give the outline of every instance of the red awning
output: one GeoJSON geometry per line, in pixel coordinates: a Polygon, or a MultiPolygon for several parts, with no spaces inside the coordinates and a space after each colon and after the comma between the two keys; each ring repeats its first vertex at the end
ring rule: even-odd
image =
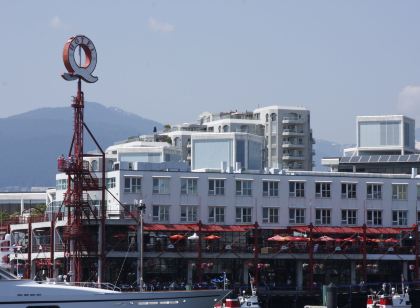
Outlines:
{"type": "MultiPolygon", "coordinates": [[[[314,226],[312,232],[322,234],[356,234],[354,233],[363,234],[363,227],[336,227],[318,226],[314,226]]],[[[412,228],[403,228],[381,227],[366,227],[366,234],[390,234],[388,235],[395,234],[393,235],[400,234],[403,232],[412,231],[412,228]]],[[[298,226],[296,227],[292,227],[291,230],[303,233],[309,233],[310,231],[309,226],[298,226]]]]}

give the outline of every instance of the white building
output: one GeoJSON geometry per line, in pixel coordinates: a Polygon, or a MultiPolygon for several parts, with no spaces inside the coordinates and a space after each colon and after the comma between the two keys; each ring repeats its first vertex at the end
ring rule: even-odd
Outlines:
{"type": "Polygon", "coordinates": [[[357,142],[356,155],[403,155],[416,153],[415,144],[415,120],[402,115],[385,115],[381,116],[357,116],[357,142]]]}
{"type": "MultiPolygon", "coordinates": [[[[264,137],[263,142],[263,150],[261,158],[261,168],[299,170],[311,170],[313,165],[312,160],[313,152],[312,148],[313,140],[310,125],[310,114],[307,109],[299,107],[289,107],[271,106],[256,109],[252,112],[239,112],[235,111],[215,113],[203,112],[199,118],[199,124],[185,124],[176,126],[163,133],[172,139],[172,144],[181,149],[182,157],[191,164],[195,158],[191,156],[191,141],[194,135],[200,134],[202,143],[206,142],[204,137],[208,135],[209,145],[216,139],[224,139],[227,133],[231,133],[231,138],[236,139],[235,134],[246,134],[264,137]],[[203,136],[203,130],[210,134],[203,136]]],[[[208,165],[203,167],[200,161],[200,169],[212,169],[215,164],[220,165],[221,161],[209,160],[208,165]]],[[[243,170],[248,170],[247,166],[255,163],[241,162],[243,170]]],[[[231,165],[235,166],[238,161],[233,161],[231,165]]]]}
{"type": "Polygon", "coordinates": [[[416,147],[415,138],[415,120],[401,115],[385,115],[383,116],[358,116],[356,121],[357,133],[356,131],[356,147],[344,149],[343,157],[330,157],[322,159],[322,165],[330,167],[331,171],[350,172],[357,172],[411,174],[413,170],[420,168],[420,158],[419,151],[416,147]]]}

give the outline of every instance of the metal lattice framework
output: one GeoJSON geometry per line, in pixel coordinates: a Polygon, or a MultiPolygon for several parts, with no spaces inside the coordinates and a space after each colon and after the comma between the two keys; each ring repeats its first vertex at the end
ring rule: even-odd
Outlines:
{"type": "Polygon", "coordinates": [[[98,257],[98,282],[102,282],[103,262],[104,253],[103,249],[106,208],[105,207],[105,154],[84,121],[84,94],[81,88],[81,81],[94,82],[98,79],[91,75],[96,65],[96,51],[92,42],[86,36],[77,36],[69,39],[64,47],[63,59],[68,72],[62,75],[65,80],[77,80],[77,94],[72,100],[73,116],[73,136],[67,159],[61,156],[58,161],[58,170],[67,174],[67,190],[64,195],[63,204],[66,208],[67,216],[67,223],[63,230],[63,236],[65,243],[65,254],[70,257],[70,270],[73,274],[72,280],[77,281],[82,281],[82,259],[86,256],[93,256],[98,257]],[[84,157],[92,155],[84,153],[84,127],[102,154],[94,155],[102,158],[102,179],[99,180],[88,161],[84,161],[84,157]],[[102,191],[100,210],[95,206],[90,198],[89,191],[102,191]],[[87,227],[88,222],[99,227],[97,241],[87,227]],[[74,54],[77,48],[79,49],[80,63],[76,65],[74,54]],[[81,55],[82,49],[85,54],[85,63],[81,64],[81,55]],[[94,248],[98,242],[98,249],[94,248]]]}

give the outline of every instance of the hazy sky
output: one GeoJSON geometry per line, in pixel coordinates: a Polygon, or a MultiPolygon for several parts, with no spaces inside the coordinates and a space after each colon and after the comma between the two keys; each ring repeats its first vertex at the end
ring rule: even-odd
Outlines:
{"type": "Polygon", "coordinates": [[[311,110],[311,123],[315,137],[346,143],[355,142],[355,115],[365,115],[402,113],[415,118],[420,127],[420,1],[369,0],[335,1],[263,1],[224,1],[210,0],[173,1],[33,1],[1,0],[0,5],[0,117],[5,117],[39,107],[68,105],[76,87],[76,83],[64,81],[59,75],[65,70],[62,61],[62,48],[69,36],[76,34],[86,34],[94,43],[98,52],[98,62],[95,74],[100,78],[97,83],[84,86],[86,99],[117,107],[163,123],[178,123],[195,121],[201,111],[253,110],[259,106],[274,105],[304,106],[311,110]]]}

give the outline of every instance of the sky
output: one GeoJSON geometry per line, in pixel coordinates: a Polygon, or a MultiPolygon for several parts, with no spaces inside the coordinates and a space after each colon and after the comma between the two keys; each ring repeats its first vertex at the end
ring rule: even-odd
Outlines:
{"type": "Polygon", "coordinates": [[[355,115],[403,114],[415,118],[420,127],[420,1],[368,0],[336,1],[311,0],[280,1],[251,0],[131,1],[41,1],[0,0],[0,118],[43,107],[68,106],[76,88],[75,82],[64,81],[60,76],[65,70],[62,60],[62,50],[67,39],[76,34],[84,34],[92,40],[97,49],[98,61],[94,74],[100,78],[97,83],[83,85],[86,100],[120,108],[163,123],[195,122],[202,111],[214,112],[235,110],[243,111],[271,105],[303,106],[311,110],[311,124],[315,138],[344,143],[355,143],[355,115]]]}

